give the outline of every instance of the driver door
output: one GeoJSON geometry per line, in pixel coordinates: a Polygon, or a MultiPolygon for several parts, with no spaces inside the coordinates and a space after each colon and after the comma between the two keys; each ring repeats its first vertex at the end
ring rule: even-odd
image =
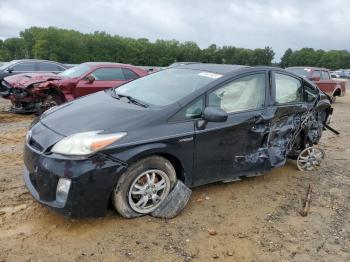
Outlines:
{"type": "Polygon", "coordinates": [[[75,89],[74,93],[75,97],[78,97],[97,92],[103,90],[121,85],[127,82],[124,76],[123,72],[121,68],[99,68],[88,74],[93,76],[95,80],[90,81],[85,77],[79,81],[75,89]]]}
{"type": "Polygon", "coordinates": [[[221,123],[209,122],[203,127],[196,127],[194,158],[194,165],[193,172],[195,185],[199,185],[222,180],[231,179],[246,173],[263,169],[268,163],[268,158],[265,153],[260,151],[267,139],[268,131],[268,126],[271,119],[269,112],[265,106],[266,94],[266,86],[268,86],[268,76],[266,70],[261,72],[242,76],[212,91],[207,94],[207,106],[213,106],[221,108],[228,113],[228,117],[227,121],[221,123]]]}

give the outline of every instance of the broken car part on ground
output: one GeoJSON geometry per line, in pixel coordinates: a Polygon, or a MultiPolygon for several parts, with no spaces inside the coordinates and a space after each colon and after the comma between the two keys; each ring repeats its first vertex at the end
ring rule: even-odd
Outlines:
{"type": "MultiPolygon", "coordinates": [[[[146,214],[157,214],[158,210],[180,181],[189,188],[214,182],[232,180],[240,177],[256,175],[285,164],[287,157],[296,159],[303,150],[317,144],[332,112],[330,99],[311,82],[294,74],[278,68],[206,64],[189,64],[170,68],[131,82],[116,89],[105,90],[62,105],[46,111],[28,132],[24,152],[25,171],[24,175],[26,184],[32,195],[41,203],[63,214],[75,217],[88,216],[104,216],[110,202],[122,216],[130,218],[146,214]]],[[[183,203],[187,202],[188,194],[183,194],[183,203]]]]}

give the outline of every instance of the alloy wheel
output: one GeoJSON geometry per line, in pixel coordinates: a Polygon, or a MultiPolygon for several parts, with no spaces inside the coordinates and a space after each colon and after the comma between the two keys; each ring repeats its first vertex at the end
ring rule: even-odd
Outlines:
{"type": "Polygon", "coordinates": [[[149,213],[155,210],[165,198],[168,194],[170,190],[170,180],[167,174],[161,170],[155,169],[151,169],[144,172],[138,176],[133,181],[129,190],[128,197],[130,207],[136,212],[144,214],[149,213]]]}
{"type": "Polygon", "coordinates": [[[297,166],[299,170],[304,171],[311,171],[315,169],[316,167],[320,165],[325,156],[325,152],[321,149],[312,147],[309,147],[305,149],[299,154],[297,161],[297,166]]]}

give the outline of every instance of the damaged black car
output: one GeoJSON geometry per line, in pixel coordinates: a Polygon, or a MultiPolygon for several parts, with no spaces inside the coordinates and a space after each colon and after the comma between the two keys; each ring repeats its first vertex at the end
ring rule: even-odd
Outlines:
{"type": "MultiPolygon", "coordinates": [[[[173,217],[187,202],[192,187],[219,181],[231,181],[244,177],[255,176],[286,163],[287,158],[296,158],[306,149],[318,143],[332,113],[330,99],[312,83],[292,73],[278,68],[193,63],[187,65],[175,66],[125,84],[115,89],[105,90],[53,108],[45,112],[27,133],[24,152],[24,179],[29,190],[35,199],[54,210],[68,216],[76,217],[105,215],[110,203],[122,217],[131,218],[146,214],[163,214],[166,218],[166,207],[173,217]]],[[[304,157],[301,161],[306,169],[315,163],[316,156],[304,157]]]]}

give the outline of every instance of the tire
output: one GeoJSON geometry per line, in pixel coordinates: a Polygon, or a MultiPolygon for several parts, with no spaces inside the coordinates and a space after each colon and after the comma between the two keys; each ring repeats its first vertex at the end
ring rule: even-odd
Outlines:
{"type": "Polygon", "coordinates": [[[171,163],[165,158],[158,156],[151,156],[140,160],[130,166],[124,174],[119,179],[114,189],[112,196],[112,203],[117,212],[122,216],[126,218],[133,218],[152,213],[162,202],[173,188],[175,186],[177,179],[175,170],[171,163]],[[164,188],[157,191],[157,187],[161,188],[163,185],[164,181],[164,188]],[[144,204],[146,202],[145,206],[139,205],[137,204],[141,202],[144,204]],[[162,184],[159,187],[156,183],[162,184]],[[155,183],[152,183],[152,178],[155,183]],[[133,194],[132,192],[136,193],[138,194],[133,194]],[[143,199],[149,199],[147,200],[141,200],[143,199]]]}

